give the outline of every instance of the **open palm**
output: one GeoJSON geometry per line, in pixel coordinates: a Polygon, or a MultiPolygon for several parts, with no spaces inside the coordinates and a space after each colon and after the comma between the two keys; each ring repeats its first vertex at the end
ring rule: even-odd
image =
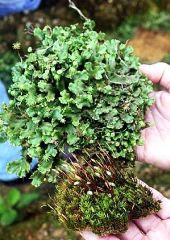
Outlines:
{"type": "Polygon", "coordinates": [[[154,83],[158,83],[165,88],[165,90],[153,93],[152,96],[155,101],[151,108],[147,111],[146,116],[146,122],[149,122],[150,126],[142,131],[142,137],[144,140],[144,145],[137,148],[137,156],[140,161],[146,162],[157,166],[164,169],[170,169],[170,93],[167,91],[170,90],[170,66],[165,63],[158,63],[151,65],[142,65],[140,69],[143,73],[147,75],[150,80],[154,83]]]}

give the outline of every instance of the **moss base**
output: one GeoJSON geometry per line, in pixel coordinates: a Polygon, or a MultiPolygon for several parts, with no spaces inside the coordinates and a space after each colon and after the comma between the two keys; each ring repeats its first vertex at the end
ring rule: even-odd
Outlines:
{"type": "Polygon", "coordinates": [[[68,178],[58,186],[55,201],[54,211],[58,218],[63,223],[69,228],[80,231],[87,230],[87,229],[101,236],[105,236],[111,234],[119,234],[125,232],[128,228],[128,224],[130,220],[141,218],[160,210],[160,202],[153,199],[151,191],[139,183],[131,168],[123,168],[108,160],[106,162],[95,159],[95,161],[89,161],[88,164],[78,163],[74,164],[74,169],[73,173],[69,173],[68,178]]]}

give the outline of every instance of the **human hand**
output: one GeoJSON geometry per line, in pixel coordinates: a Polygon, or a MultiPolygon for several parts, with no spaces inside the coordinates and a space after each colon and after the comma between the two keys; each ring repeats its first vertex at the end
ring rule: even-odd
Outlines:
{"type": "Polygon", "coordinates": [[[152,96],[154,98],[155,102],[147,112],[146,115],[146,122],[150,122],[150,126],[142,131],[142,137],[144,141],[144,146],[138,146],[136,149],[137,156],[140,161],[152,164],[163,169],[170,170],[170,65],[163,63],[157,63],[152,65],[141,65],[140,70],[142,72],[154,83],[159,84],[165,88],[165,90],[153,93],[152,96]]]}
{"type": "Polygon", "coordinates": [[[155,214],[130,222],[129,227],[126,233],[117,236],[99,237],[96,235],[90,232],[84,232],[80,235],[86,240],[169,240],[170,238],[170,200],[166,198],[160,193],[154,189],[151,188],[154,198],[161,201],[161,210],[156,214],[155,214]]]}

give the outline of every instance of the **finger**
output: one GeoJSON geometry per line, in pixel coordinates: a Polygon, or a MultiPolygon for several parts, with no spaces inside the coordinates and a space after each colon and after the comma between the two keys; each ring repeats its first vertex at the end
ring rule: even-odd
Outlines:
{"type": "MultiPolygon", "coordinates": [[[[159,118],[160,118],[162,122],[166,120],[167,120],[167,126],[166,126],[168,130],[170,118],[170,110],[169,112],[170,106],[170,94],[168,92],[164,91],[160,91],[158,92],[157,92],[155,96],[156,96],[156,100],[155,105],[153,108],[153,109],[156,113],[158,115],[159,113],[159,118]]],[[[161,127],[161,124],[159,124],[159,127],[161,127]]]]}
{"type": "MultiPolygon", "coordinates": [[[[154,229],[154,227],[151,231],[150,230],[146,236],[146,238],[148,240],[152,239],[155,240],[169,240],[170,238],[170,222],[169,222],[170,220],[163,220],[159,225],[158,227],[154,229]]],[[[143,239],[144,240],[145,240],[145,238],[143,239]]]]}
{"type": "Polygon", "coordinates": [[[149,188],[153,195],[153,198],[158,201],[158,200],[161,201],[161,205],[160,203],[161,209],[156,215],[163,220],[168,219],[170,219],[170,200],[163,196],[160,192],[153,188],[148,186],[147,184],[140,180],[138,180],[140,184],[148,188],[149,188]]]}
{"type": "Polygon", "coordinates": [[[144,64],[140,66],[139,70],[143,73],[154,83],[158,83],[162,86],[168,89],[170,89],[170,65],[169,65],[166,63],[161,62],[159,63],[158,63],[150,65],[146,65],[144,64]]]}
{"type": "Polygon", "coordinates": [[[170,219],[166,220],[164,220],[162,221],[166,229],[166,230],[170,236],[170,219]]]}
{"type": "Polygon", "coordinates": [[[158,225],[159,224],[160,224],[162,220],[157,216],[155,215],[151,215],[144,218],[142,218],[135,220],[134,221],[134,222],[138,227],[140,229],[146,234],[151,230],[156,228],[158,225]]]}
{"type": "Polygon", "coordinates": [[[140,229],[133,223],[130,223],[128,230],[124,233],[120,235],[119,234],[120,240],[142,240],[144,236],[144,232],[143,234],[140,229]]]}
{"type": "Polygon", "coordinates": [[[153,193],[153,195],[154,199],[162,201],[161,202],[161,209],[157,214],[162,220],[166,219],[170,219],[170,200],[165,197],[159,192],[156,190],[152,188],[150,188],[152,193],[153,193]]]}
{"type": "Polygon", "coordinates": [[[119,240],[121,239],[114,236],[109,236],[105,237],[99,238],[99,240],[119,240]]]}
{"type": "Polygon", "coordinates": [[[97,235],[93,233],[88,231],[83,231],[85,232],[81,232],[80,235],[86,240],[100,240],[100,239],[97,235]]]}

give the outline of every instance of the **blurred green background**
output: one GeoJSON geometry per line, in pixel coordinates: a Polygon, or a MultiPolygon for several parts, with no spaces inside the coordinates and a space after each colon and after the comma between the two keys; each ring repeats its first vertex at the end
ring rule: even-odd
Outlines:
{"type": "MultiPolygon", "coordinates": [[[[133,47],[136,54],[142,63],[152,63],[160,61],[164,61],[170,64],[170,0],[135,0],[131,1],[127,0],[73,0],[86,16],[96,21],[96,29],[101,30],[107,33],[108,38],[117,38],[133,47]]],[[[51,209],[46,206],[51,202],[50,198],[54,193],[55,189],[54,186],[48,184],[38,189],[33,188],[29,183],[26,183],[13,186],[7,186],[0,183],[0,240],[77,240],[82,238],[76,233],[70,232],[60,225],[54,217],[48,213],[51,209]]],[[[11,69],[15,62],[22,58],[26,52],[27,47],[31,45],[34,49],[36,43],[31,34],[29,34],[29,30],[36,26],[42,27],[46,25],[54,26],[57,25],[66,25],[82,21],[76,12],[68,7],[68,0],[43,0],[39,9],[33,12],[20,13],[8,16],[0,19],[0,77],[8,88],[11,82],[11,69]],[[21,45],[20,50],[14,50],[12,45],[18,41],[21,45]]],[[[140,178],[163,193],[165,196],[170,197],[170,173],[163,171],[151,166],[137,164],[137,173],[140,178]]]]}

